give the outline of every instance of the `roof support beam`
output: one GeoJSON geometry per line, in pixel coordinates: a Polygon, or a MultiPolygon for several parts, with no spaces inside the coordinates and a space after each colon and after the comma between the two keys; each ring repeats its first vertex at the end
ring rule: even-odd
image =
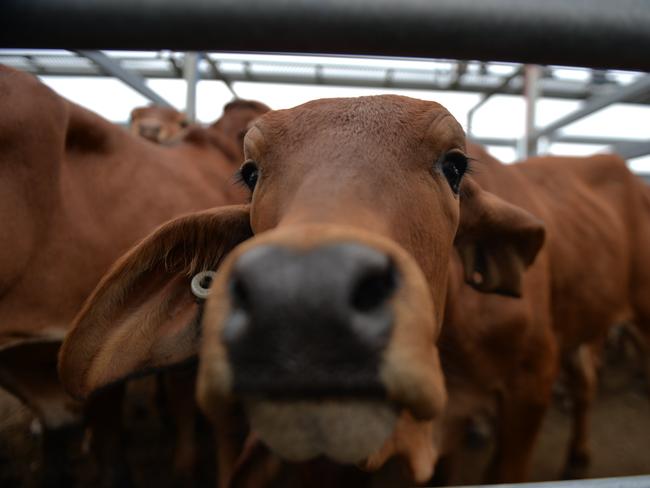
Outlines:
{"type": "Polygon", "coordinates": [[[171,104],[147,85],[144,79],[139,75],[125,69],[116,61],[99,51],[83,50],[79,50],[78,53],[94,62],[106,75],[115,77],[151,101],[158,105],[173,108],[171,104]]]}
{"type": "Polygon", "coordinates": [[[638,141],[631,141],[628,139],[623,139],[614,137],[592,136],[583,136],[565,135],[555,134],[553,137],[549,138],[550,143],[582,144],[589,145],[609,145],[613,146],[638,141]]]}
{"type": "Polygon", "coordinates": [[[214,78],[223,82],[236,100],[240,98],[234,89],[232,83],[221,71],[219,67],[219,62],[212,59],[209,55],[205,55],[204,58],[207,62],[214,78]]]}
{"type": "MultiPolygon", "coordinates": [[[[645,144],[650,144],[650,142],[642,140],[633,140],[609,137],[580,136],[558,135],[549,140],[550,143],[579,144],[584,145],[613,146],[615,151],[620,147],[628,146],[628,149],[636,148],[636,151],[640,151],[645,144]]],[[[506,146],[515,148],[519,140],[512,138],[470,136],[471,140],[480,144],[488,146],[506,146]]]]}
{"type": "Polygon", "coordinates": [[[482,95],[479,101],[468,111],[467,118],[467,133],[471,138],[474,113],[487,102],[491,97],[504,91],[510,84],[512,80],[521,76],[525,67],[522,65],[509,75],[505,77],[499,85],[491,89],[482,95]]]}
{"type": "MultiPolygon", "coordinates": [[[[206,80],[218,79],[229,83],[242,82],[257,82],[303,84],[321,84],[331,86],[346,86],[432,90],[450,90],[484,94],[497,93],[520,96],[523,90],[523,81],[515,76],[510,83],[504,83],[505,77],[489,73],[485,75],[475,76],[464,75],[458,82],[458,86],[450,86],[449,80],[454,75],[450,68],[440,68],[428,69],[424,67],[412,68],[390,66],[391,59],[386,59],[383,65],[377,63],[375,58],[372,66],[366,66],[363,61],[353,65],[332,61],[318,62],[304,61],[299,57],[294,61],[277,62],[264,60],[247,61],[244,54],[242,58],[220,57],[217,52],[204,56],[207,62],[199,66],[201,79],[206,80]],[[218,69],[216,73],[211,63],[218,69]]],[[[44,76],[104,76],[95,63],[78,63],[76,56],[42,53],[31,57],[38,67],[30,65],[25,55],[0,50],[0,63],[44,76]]],[[[160,78],[171,79],[183,77],[181,64],[175,56],[162,56],[146,59],[115,53],[110,58],[143,78],[160,78]]],[[[588,99],[595,95],[593,86],[584,81],[560,79],[546,76],[539,80],[543,97],[569,99],[588,99]]],[[[624,86],[612,80],[606,85],[597,86],[599,91],[618,89],[624,86]]],[[[629,99],[628,103],[650,104],[650,96],[629,99]]]]}
{"type": "Polygon", "coordinates": [[[596,112],[610,105],[627,101],[650,93],[650,75],[645,75],[636,81],[608,95],[595,97],[586,101],[581,108],[559,119],[543,128],[536,130],[532,138],[537,139],[544,136],[548,136],[560,129],[572,123],[596,112]]]}

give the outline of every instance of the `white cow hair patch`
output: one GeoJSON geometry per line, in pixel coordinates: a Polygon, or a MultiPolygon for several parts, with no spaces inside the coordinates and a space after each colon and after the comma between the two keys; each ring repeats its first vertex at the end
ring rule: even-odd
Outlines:
{"type": "Polygon", "coordinates": [[[269,448],[288,461],[296,462],[305,461],[323,455],[339,463],[354,464],[363,461],[378,451],[393,432],[397,419],[396,409],[388,404],[377,401],[344,400],[318,401],[300,401],[248,400],[244,402],[252,429],[269,448]]]}

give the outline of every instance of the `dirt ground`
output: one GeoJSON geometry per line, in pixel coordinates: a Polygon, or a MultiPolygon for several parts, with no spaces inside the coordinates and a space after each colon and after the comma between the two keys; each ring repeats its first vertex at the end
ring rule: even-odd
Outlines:
{"type": "MultiPolygon", "coordinates": [[[[592,422],[592,436],[593,460],[588,477],[599,477],[650,474],[650,397],[638,356],[610,354],[600,375],[600,385],[592,422]]],[[[152,414],[143,403],[149,400],[140,398],[137,403],[128,407],[127,457],[131,467],[134,487],[171,487],[183,485],[183,481],[172,477],[173,444],[173,427],[163,414],[152,414]]],[[[0,487],[37,486],[40,466],[40,426],[27,409],[6,393],[0,391],[0,487]]],[[[564,401],[558,400],[548,415],[535,453],[531,481],[555,480],[559,478],[566,453],[570,416],[564,401]]],[[[459,464],[462,468],[456,483],[461,484],[478,483],[491,451],[491,442],[489,436],[467,448],[459,464]]],[[[210,441],[211,437],[210,428],[204,420],[197,424],[197,431],[202,439],[202,467],[193,486],[214,486],[214,454],[210,441]]],[[[79,480],[76,487],[97,487],[95,467],[89,455],[83,451],[70,459],[79,480]]],[[[80,436],[77,444],[83,449],[84,439],[80,436]]]]}
{"type": "MultiPolygon", "coordinates": [[[[592,419],[592,462],[585,477],[592,478],[640,475],[650,475],[650,389],[643,372],[642,360],[638,351],[614,350],[610,348],[604,358],[605,363],[599,373],[599,388],[592,419]]],[[[531,481],[552,481],[561,479],[567,452],[571,417],[566,398],[557,397],[552,408],[546,416],[533,458],[531,481]]],[[[458,480],[454,480],[455,484],[475,484],[480,483],[483,472],[488,463],[493,445],[489,440],[480,446],[465,448],[458,480]]]]}

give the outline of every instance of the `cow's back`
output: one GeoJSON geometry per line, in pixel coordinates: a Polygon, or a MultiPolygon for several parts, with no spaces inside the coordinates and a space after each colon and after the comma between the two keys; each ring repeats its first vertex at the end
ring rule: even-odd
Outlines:
{"type": "Polygon", "coordinates": [[[551,266],[554,317],[556,331],[564,348],[571,349],[584,342],[589,342],[603,335],[608,327],[615,323],[632,317],[631,289],[636,268],[636,262],[650,245],[648,238],[647,211],[643,210],[643,183],[628,170],[623,160],[614,155],[604,154],[585,158],[557,157],[534,158],[513,167],[524,175],[534,186],[544,203],[546,213],[547,243],[551,266]]]}
{"type": "Polygon", "coordinates": [[[628,170],[623,160],[615,155],[605,154],[588,157],[537,157],[512,165],[501,164],[481,149],[471,147],[470,152],[478,159],[474,176],[484,188],[540,217],[545,222],[546,232],[545,249],[538,259],[547,259],[550,273],[551,304],[555,331],[563,348],[572,349],[582,343],[594,340],[615,322],[632,317],[634,284],[646,283],[642,272],[650,261],[650,229],[647,217],[650,213],[646,185],[628,170]]]}

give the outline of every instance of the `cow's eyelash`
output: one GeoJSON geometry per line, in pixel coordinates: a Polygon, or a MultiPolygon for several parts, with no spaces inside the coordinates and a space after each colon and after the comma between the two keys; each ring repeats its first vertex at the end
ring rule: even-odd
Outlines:
{"type": "Polygon", "coordinates": [[[474,170],[474,164],[477,160],[476,158],[465,156],[467,161],[467,166],[465,170],[465,174],[473,174],[474,170]]]}
{"type": "Polygon", "coordinates": [[[463,153],[460,153],[464,158],[466,162],[466,166],[463,175],[473,174],[474,173],[475,165],[474,163],[478,161],[478,159],[473,157],[468,156],[463,153]]]}
{"type": "MultiPolygon", "coordinates": [[[[237,170],[233,176],[232,179],[232,183],[237,186],[243,187],[247,189],[249,189],[243,177],[241,170],[237,170]]],[[[246,198],[246,203],[251,203],[252,201],[252,192],[250,192],[246,198]]]]}
{"type": "Polygon", "coordinates": [[[232,179],[233,184],[237,185],[238,186],[243,186],[247,188],[248,188],[244,180],[243,175],[241,169],[238,169],[233,176],[232,179]]]}

